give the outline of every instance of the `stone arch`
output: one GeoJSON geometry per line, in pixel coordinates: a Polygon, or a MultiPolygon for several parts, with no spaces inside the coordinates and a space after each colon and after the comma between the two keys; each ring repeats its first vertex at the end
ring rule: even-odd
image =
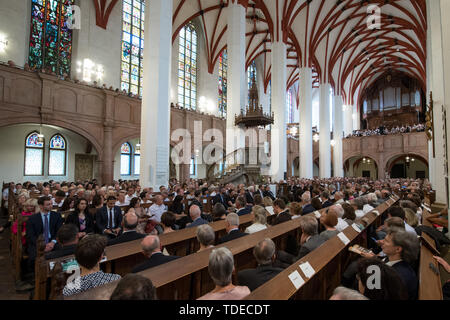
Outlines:
{"type": "Polygon", "coordinates": [[[102,161],[103,157],[103,143],[100,143],[96,137],[94,132],[90,132],[80,127],[75,124],[61,120],[49,119],[41,122],[40,117],[14,117],[16,118],[0,119],[0,127],[4,127],[16,125],[21,124],[27,124],[38,125],[42,123],[42,125],[48,125],[55,126],[69,130],[81,136],[90,142],[96,150],[98,157],[98,161],[102,161]]]}

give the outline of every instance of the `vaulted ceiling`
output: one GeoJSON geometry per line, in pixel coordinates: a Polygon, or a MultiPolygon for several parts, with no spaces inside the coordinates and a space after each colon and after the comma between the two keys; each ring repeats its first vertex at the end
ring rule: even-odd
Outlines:
{"type": "MultiPolygon", "coordinates": [[[[425,91],[426,63],[426,0],[238,0],[247,9],[246,42],[246,58],[247,66],[257,57],[262,56],[264,63],[264,79],[266,87],[269,82],[271,74],[271,40],[280,38],[287,43],[287,87],[293,85],[298,79],[298,67],[313,67],[314,87],[326,82],[332,84],[336,93],[343,95],[345,103],[352,104],[358,100],[359,94],[369,85],[389,69],[394,69],[405,73],[418,80],[425,91]],[[368,21],[372,21],[374,11],[367,8],[376,4],[380,9],[380,29],[368,28],[368,21]],[[283,8],[282,12],[276,9],[277,3],[283,8]],[[281,30],[282,34],[278,35],[277,30],[281,30]]],[[[204,33],[209,67],[211,73],[220,55],[227,44],[227,17],[226,8],[230,0],[174,0],[173,24],[173,40],[186,22],[197,18],[201,21],[204,33]]]]}

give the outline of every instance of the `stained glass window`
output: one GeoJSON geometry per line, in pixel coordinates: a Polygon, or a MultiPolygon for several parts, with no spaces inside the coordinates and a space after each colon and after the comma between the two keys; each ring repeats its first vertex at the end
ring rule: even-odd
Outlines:
{"type": "Polygon", "coordinates": [[[197,33],[193,25],[190,23],[182,28],[179,34],[179,57],[178,80],[178,102],[181,107],[194,110],[196,109],[197,91],[197,33]]]}
{"type": "MultiPolygon", "coordinates": [[[[248,68],[247,70],[248,82],[248,90],[249,92],[253,85],[255,82],[256,84],[256,77],[257,73],[256,69],[256,65],[255,61],[252,61],[252,62],[248,68]]],[[[250,96],[248,93],[248,105],[250,105],[250,96]]]]}
{"type": "Polygon", "coordinates": [[[134,156],[134,175],[139,175],[140,173],[140,150],[139,150],[136,148],[134,156]]]}
{"type": "Polygon", "coordinates": [[[124,143],[121,147],[121,175],[127,176],[131,175],[131,150],[131,145],[128,143],[124,143]]]}
{"type": "Polygon", "coordinates": [[[190,167],[190,174],[191,176],[195,176],[196,175],[196,171],[195,160],[194,158],[191,158],[190,167]]]}
{"type": "Polygon", "coordinates": [[[49,152],[49,176],[64,176],[66,171],[66,142],[62,135],[57,134],[50,139],[49,152]]]}
{"type": "Polygon", "coordinates": [[[72,18],[72,6],[75,0],[32,0],[31,19],[31,27],[29,49],[29,63],[30,67],[40,69],[49,69],[53,72],[59,75],[70,75],[71,58],[72,50],[72,31],[69,27],[69,22],[72,18]]]}
{"type": "Polygon", "coordinates": [[[219,59],[219,98],[218,102],[219,110],[219,115],[223,117],[226,117],[227,107],[227,50],[224,50],[220,56],[219,59]]]}
{"type": "Polygon", "coordinates": [[[294,114],[292,96],[292,92],[290,88],[287,92],[286,97],[286,114],[287,118],[286,119],[287,123],[293,123],[294,121],[294,114]]]}
{"type": "Polygon", "coordinates": [[[25,176],[43,176],[44,149],[44,142],[38,142],[38,133],[34,132],[27,136],[25,144],[25,176]]]}
{"type": "Polygon", "coordinates": [[[123,0],[123,11],[122,46],[121,75],[121,89],[142,97],[143,71],[144,28],[145,4],[144,0],[123,0]]]}

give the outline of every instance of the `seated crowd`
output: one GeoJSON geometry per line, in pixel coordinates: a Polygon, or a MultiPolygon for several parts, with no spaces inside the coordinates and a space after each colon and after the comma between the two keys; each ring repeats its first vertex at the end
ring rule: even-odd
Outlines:
{"type": "Polygon", "coordinates": [[[352,134],[348,135],[346,138],[358,137],[362,137],[382,135],[390,135],[403,133],[420,132],[424,132],[426,128],[424,124],[417,124],[410,126],[406,126],[404,125],[400,127],[401,126],[394,127],[390,129],[383,127],[385,126],[380,126],[380,127],[376,129],[358,130],[354,130],[352,134]]]}
{"type": "MultiPolygon", "coordinates": [[[[152,282],[136,273],[178,259],[161,246],[160,235],[188,228],[196,228],[196,237],[200,245],[199,252],[210,249],[208,272],[217,287],[199,299],[206,300],[222,300],[242,299],[288,267],[355,223],[363,229],[368,226],[366,215],[395,194],[402,196],[402,201],[386,210],[382,226],[375,230],[370,230],[369,252],[351,263],[343,273],[342,287],[336,289],[332,299],[418,299],[417,265],[420,246],[417,235],[428,231],[421,225],[424,194],[432,189],[427,181],[407,179],[395,179],[372,181],[366,179],[335,178],[319,180],[289,179],[278,184],[276,196],[267,185],[249,186],[228,184],[221,187],[193,180],[183,184],[172,182],[169,188],[161,187],[158,193],[151,188],[141,189],[137,181],[120,181],[110,186],[100,186],[94,181],[77,184],[50,181],[43,184],[10,184],[8,190],[15,193],[20,213],[29,218],[24,226],[22,240],[28,254],[28,272],[33,272],[36,258],[36,243],[39,236],[43,235],[47,260],[74,254],[80,269],[77,286],[68,283],[62,292],[67,297],[113,281],[121,279],[110,299],[156,299],[156,292],[152,282]],[[264,239],[253,248],[257,268],[240,271],[237,275],[237,283],[233,285],[234,257],[228,248],[215,246],[270,228],[266,218],[274,214],[273,226],[298,218],[301,234],[300,244],[291,238],[284,251],[277,249],[272,239],[264,239]],[[131,273],[123,277],[102,272],[100,266],[106,246],[141,239],[142,252],[147,258],[144,263],[135,266],[131,273]],[[381,269],[382,289],[366,288],[367,266],[377,266],[381,269]],[[226,235],[218,239],[209,223],[225,220],[226,235]],[[242,232],[240,228],[240,217],[253,213],[253,223],[242,232]],[[212,212],[204,212],[203,196],[211,198],[212,212]],[[318,216],[319,209],[326,209],[318,216]]],[[[444,222],[447,218],[443,215],[432,216],[433,222],[444,222]]],[[[446,262],[440,258],[439,262],[445,266],[446,262]]],[[[17,230],[17,221],[11,231],[17,230]]]]}

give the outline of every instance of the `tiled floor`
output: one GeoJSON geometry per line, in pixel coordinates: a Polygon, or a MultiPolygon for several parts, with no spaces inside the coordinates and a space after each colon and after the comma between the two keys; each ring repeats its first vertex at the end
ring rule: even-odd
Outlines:
{"type": "Polygon", "coordinates": [[[16,293],[15,287],[15,283],[12,264],[9,247],[10,229],[6,229],[3,233],[0,234],[0,300],[29,300],[29,294],[22,294],[16,293]]]}

